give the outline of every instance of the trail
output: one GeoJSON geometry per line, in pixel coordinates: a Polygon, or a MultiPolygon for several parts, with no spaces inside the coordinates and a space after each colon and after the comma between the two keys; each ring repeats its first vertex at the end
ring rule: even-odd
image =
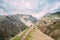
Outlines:
{"type": "Polygon", "coordinates": [[[28,29],[24,32],[22,33],[24,34],[20,34],[17,38],[17,36],[14,38],[10,40],[55,40],[53,39],[40,31],[37,27],[33,26],[32,27],[28,29]],[[22,36],[21,37],[21,35],[22,35],[22,36]]]}
{"type": "Polygon", "coordinates": [[[21,40],[26,40],[26,38],[30,32],[31,32],[34,27],[32,27],[22,36],[21,40]]]}

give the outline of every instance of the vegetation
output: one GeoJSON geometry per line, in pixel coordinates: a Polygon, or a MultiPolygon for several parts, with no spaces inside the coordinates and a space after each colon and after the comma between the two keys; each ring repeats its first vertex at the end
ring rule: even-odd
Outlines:
{"type": "MultiPolygon", "coordinates": [[[[28,33],[28,31],[29,29],[26,30],[26,31],[24,31],[24,32],[20,33],[20,35],[18,34],[19,36],[15,36],[15,37],[9,40],[54,40],[52,38],[42,33],[37,27],[32,29],[31,31],[28,33]],[[28,33],[27,35],[27,37],[23,37],[24,35],[26,35],[25,33],[28,33]],[[21,39],[21,38],[25,38],[25,39],[21,39]]],[[[31,29],[31,28],[30,28],[31,29]]]]}
{"type": "Polygon", "coordinates": [[[15,19],[14,17],[6,16],[1,16],[0,19],[0,31],[4,38],[2,39],[7,40],[8,40],[12,37],[13,37],[22,31],[27,28],[27,26],[19,20],[15,19]]]}
{"type": "Polygon", "coordinates": [[[55,12],[57,13],[51,14],[49,15],[44,17],[39,21],[38,25],[41,31],[44,33],[50,36],[56,40],[60,40],[60,31],[59,33],[60,29],[60,12],[55,12]],[[58,18],[55,18],[56,17],[58,18]],[[43,25],[43,26],[42,27],[42,25],[43,25]],[[41,29],[42,29],[43,30],[41,30],[41,29]]]}
{"type": "MultiPolygon", "coordinates": [[[[27,26],[25,24],[20,21],[18,17],[23,17],[19,15],[11,16],[11,15],[10,16],[4,16],[5,17],[1,16],[1,18],[0,18],[0,31],[1,33],[4,37],[5,40],[9,40],[10,39],[10,40],[21,40],[23,38],[23,36],[26,38],[25,40],[52,40],[55,39],[55,40],[60,40],[60,12],[57,12],[53,14],[49,14],[48,16],[47,15],[43,17],[42,19],[40,19],[40,21],[36,23],[36,26],[33,27],[33,29],[31,31],[29,31],[29,28],[27,28],[27,26]],[[23,31],[22,33],[21,31],[23,31]],[[28,34],[26,34],[27,32],[28,34]],[[29,31],[29,34],[28,31],[29,31]],[[42,32],[44,32],[42,33],[42,32]],[[26,35],[28,35],[26,36],[26,35]],[[47,36],[47,35],[49,35],[47,36]],[[53,37],[51,38],[51,37],[53,37]],[[26,28],[27,28],[27,29],[26,28]],[[26,30],[25,29],[26,29],[26,30]],[[21,33],[20,32],[21,32],[21,33]],[[19,33],[19,34],[18,34],[19,33]],[[18,34],[18,35],[17,34],[18,34]],[[16,36],[15,36],[16,35],[16,36]],[[25,35],[25,36],[24,35],[25,35]],[[15,36],[15,37],[14,37],[15,36]],[[50,37],[49,37],[50,36],[50,37]],[[13,38],[12,37],[13,37],[13,38]],[[11,38],[11,39],[10,38],[11,38]],[[53,38],[53,39],[52,38],[53,38]]],[[[30,20],[31,18],[29,19],[28,18],[24,20],[30,20]]],[[[30,16],[31,17],[31,16],[30,16]]],[[[33,19],[32,20],[33,20],[33,19]]],[[[31,28],[30,28],[31,29],[31,28]]],[[[1,37],[0,37],[1,38],[1,37]]]]}
{"type": "MultiPolygon", "coordinates": [[[[52,40],[54,39],[54,40],[60,40],[60,16],[59,15],[60,15],[60,12],[58,12],[54,14],[50,14],[48,16],[45,16],[42,19],[40,19],[40,21],[36,23],[36,25],[37,27],[34,28],[34,29],[32,29],[32,31],[28,33],[28,34],[25,40],[49,40],[49,39],[52,40]],[[50,36],[50,37],[47,37],[44,35],[45,34],[47,35],[50,36]],[[53,39],[50,39],[51,36],[53,39]],[[41,30],[42,32],[40,32],[41,30]],[[42,33],[42,32],[44,32],[42,33]],[[45,33],[43,34],[43,33],[45,33]],[[57,17],[57,18],[56,17],[57,17]],[[48,39],[47,39],[48,38],[48,39]]],[[[16,39],[16,40],[22,40],[20,38],[24,38],[22,37],[25,33],[23,35],[21,34],[22,36],[18,37],[17,36],[15,38],[11,39],[12,40],[14,39],[14,40],[16,39]]],[[[27,31],[25,31],[27,33],[27,31]]],[[[28,30],[29,30],[29,29],[28,30]]]]}

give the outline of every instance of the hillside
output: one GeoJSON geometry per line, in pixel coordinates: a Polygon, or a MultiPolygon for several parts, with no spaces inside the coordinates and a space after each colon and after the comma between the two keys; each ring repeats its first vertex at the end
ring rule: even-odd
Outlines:
{"type": "Polygon", "coordinates": [[[55,18],[60,18],[60,12],[58,12],[54,13],[47,14],[43,17],[55,18]]]}
{"type": "Polygon", "coordinates": [[[36,27],[37,28],[32,27],[29,29],[27,29],[21,33],[15,36],[14,38],[10,39],[11,40],[55,40],[50,37],[44,34],[36,27]]]}
{"type": "Polygon", "coordinates": [[[42,19],[41,18],[39,22],[36,23],[38,24],[36,24],[42,32],[50,36],[56,40],[60,40],[60,31],[59,33],[60,29],[60,12],[58,12],[44,16],[42,19]]]}
{"type": "Polygon", "coordinates": [[[13,17],[18,20],[22,21],[23,23],[29,27],[30,26],[34,24],[38,21],[36,18],[31,15],[21,14],[17,14],[15,15],[11,15],[8,17],[13,17]]]}
{"type": "MultiPolygon", "coordinates": [[[[59,13],[60,13],[60,12],[53,13],[53,14],[51,13],[51,14],[46,15],[42,18],[36,23],[36,26],[33,29],[30,28],[32,30],[29,32],[29,31],[25,31],[23,34],[20,34],[20,35],[16,36],[10,40],[49,40],[49,39],[52,40],[54,39],[54,40],[60,40],[60,16],[59,15],[60,15],[59,13]],[[50,37],[52,37],[53,39],[50,39],[50,37]],[[48,38],[47,35],[48,35],[48,38]],[[41,36],[41,35],[43,35],[41,36]],[[51,36],[49,37],[49,36],[51,36]],[[36,27],[37,26],[37,27],[36,27]],[[43,33],[42,33],[43,32],[43,33]],[[45,36],[46,35],[46,36],[45,36]]],[[[28,29],[29,30],[29,29],[28,29]]]]}
{"type": "Polygon", "coordinates": [[[21,14],[17,14],[15,15],[10,15],[4,16],[6,15],[0,15],[0,39],[2,36],[2,39],[0,40],[8,40],[12,37],[13,37],[22,31],[29,27],[32,27],[30,26],[37,22],[37,19],[30,15],[21,14]],[[27,24],[27,25],[26,26],[26,24],[27,24]]]}
{"type": "MultiPolygon", "coordinates": [[[[8,35],[4,35],[4,37],[7,36],[8,39],[5,39],[5,40],[9,40],[9,39],[11,40],[60,40],[60,16],[59,15],[60,15],[60,12],[53,13],[53,14],[51,13],[51,14],[48,14],[44,16],[43,18],[42,18],[36,23],[36,20],[35,23],[31,21],[31,18],[30,17],[33,17],[29,15],[15,15],[13,16],[14,15],[6,16],[6,18],[5,17],[2,17],[5,20],[0,23],[4,25],[3,27],[5,26],[5,28],[7,28],[8,31],[4,31],[4,32],[7,32],[5,34],[7,33],[8,35]],[[30,25],[30,27],[28,26],[29,28],[28,29],[25,23],[27,23],[27,24],[32,24],[32,23],[35,24],[36,23],[35,27],[34,25],[30,25]],[[11,25],[10,27],[9,25],[11,25]],[[25,28],[26,30],[24,30],[25,28]],[[14,30],[12,31],[12,30],[14,30]],[[22,32],[22,31],[24,31],[22,32]],[[10,35],[8,36],[8,35],[10,35]],[[8,27],[9,26],[9,27],[8,27]],[[19,32],[20,32],[20,33],[19,32]],[[10,34],[11,33],[11,34],[10,34]],[[18,33],[19,33],[19,34],[18,33]],[[17,34],[18,34],[18,35],[17,34]],[[16,35],[16,36],[15,36],[16,35]],[[11,38],[11,39],[10,39],[11,38]]],[[[4,29],[1,29],[4,30],[4,29]]],[[[33,18],[32,18],[33,19],[33,18]]]]}
{"type": "Polygon", "coordinates": [[[27,26],[19,20],[15,19],[14,17],[4,16],[0,16],[0,39],[2,37],[2,40],[8,40],[12,37],[13,37],[22,31],[27,28],[27,26]],[[2,35],[3,36],[1,36],[1,35],[2,35]]]}

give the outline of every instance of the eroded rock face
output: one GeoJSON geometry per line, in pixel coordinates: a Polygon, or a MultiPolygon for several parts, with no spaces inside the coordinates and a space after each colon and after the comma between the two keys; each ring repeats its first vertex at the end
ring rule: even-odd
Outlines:
{"type": "MultiPolygon", "coordinates": [[[[60,19],[54,19],[50,20],[47,20],[51,22],[50,23],[44,24],[45,19],[43,22],[44,23],[39,23],[39,29],[44,33],[50,36],[56,40],[60,40],[59,38],[60,36],[60,19]]],[[[41,20],[41,22],[42,22],[42,21],[41,20]]],[[[47,22],[47,21],[46,20],[46,22],[47,22]]]]}
{"type": "Polygon", "coordinates": [[[42,32],[50,36],[56,40],[60,40],[60,31],[59,33],[60,29],[60,15],[59,17],[60,13],[57,14],[56,12],[55,14],[51,16],[52,15],[45,17],[44,17],[37,23],[39,24],[37,24],[42,32]],[[57,15],[57,19],[56,17],[57,15]],[[55,16],[54,17],[54,15],[55,15],[55,16]]]}

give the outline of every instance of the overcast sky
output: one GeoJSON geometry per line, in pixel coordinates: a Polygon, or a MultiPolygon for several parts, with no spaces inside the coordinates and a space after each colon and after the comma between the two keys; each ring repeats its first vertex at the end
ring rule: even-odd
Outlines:
{"type": "Polygon", "coordinates": [[[32,15],[38,19],[43,16],[47,13],[51,13],[55,12],[60,11],[60,0],[0,0],[0,15],[5,15],[18,14],[27,14],[32,15]]]}

